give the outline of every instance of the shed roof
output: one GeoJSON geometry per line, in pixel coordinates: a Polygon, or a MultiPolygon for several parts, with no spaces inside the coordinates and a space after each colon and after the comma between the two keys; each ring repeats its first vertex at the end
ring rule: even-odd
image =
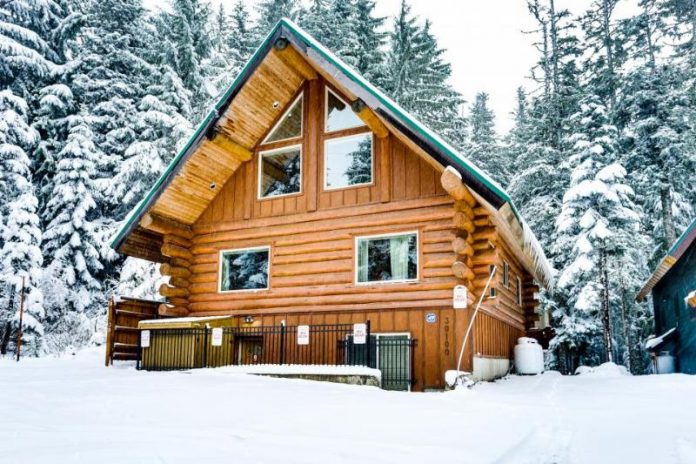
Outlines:
{"type": "MultiPolygon", "coordinates": [[[[443,167],[453,166],[479,201],[493,213],[492,217],[498,227],[520,254],[523,263],[539,282],[547,286],[552,286],[554,272],[536,238],[519,214],[507,192],[498,184],[445,141],[360,75],[293,22],[283,17],[275,26],[249,60],[228,89],[203,120],[192,136],[145,197],[128,216],[111,244],[113,248],[126,253],[124,246],[128,241],[151,240],[148,232],[138,225],[145,214],[154,210],[166,217],[167,209],[162,206],[162,198],[168,196],[180,202],[193,200],[182,194],[175,184],[188,164],[201,165],[191,158],[195,155],[200,157],[201,147],[216,129],[234,131],[240,127],[230,127],[234,122],[229,113],[235,111],[235,100],[244,99],[245,86],[274,55],[273,45],[280,38],[287,40],[312,67],[320,72],[322,76],[348,93],[360,99],[380,117],[387,126],[403,135],[420,151],[425,153],[443,167]]],[[[229,159],[227,163],[216,175],[229,177],[240,163],[229,159]]],[[[191,225],[202,211],[198,211],[191,204],[187,204],[191,213],[184,224],[191,225]]],[[[248,149],[253,148],[253,137],[249,137],[245,144],[248,149]]],[[[289,72],[286,77],[302,78],[300,74],[289,72]]],[[[151,256],[140,256],[154,261],[159,257],[156,253],[151,256]]],[[[210,193],[200,189],[203,202],[210,193]]],[[[221,153],[209,152],[212,157],[220,157],[221,153]]],[[[289,100],[291,95],[282,95],[289,100]]]]}
{"type": "Polygon", "coordinates": [[[680,236],[671,247],[666,255],[662,259],[653,273],[644,284],[637,295],[636,300],[642,302],[652,290],[663,278],[685,253],[696,240],[696,217],[692,222],[680,236]]]}

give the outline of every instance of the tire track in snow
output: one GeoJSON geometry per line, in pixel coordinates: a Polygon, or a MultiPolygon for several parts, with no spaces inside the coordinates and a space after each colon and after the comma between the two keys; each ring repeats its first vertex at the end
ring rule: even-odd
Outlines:
{"type": "MultiPolygon", "coordinates": [[[[500,464],[567,464],[571,463],[570,451],[572,432],[564,428],[563,416],[557,396],[558,387],[562,377],[556,376],[544,397],[546,405],[550,412],[548,417],[554,424],[550,426],[542,425],[535,426],[531,431],[527,433],[521,441],[506,450],[504,454],[494,462],[500,464]]],[[[534,385],[539,387],[547,381],[542,377],[534,385]]]]}

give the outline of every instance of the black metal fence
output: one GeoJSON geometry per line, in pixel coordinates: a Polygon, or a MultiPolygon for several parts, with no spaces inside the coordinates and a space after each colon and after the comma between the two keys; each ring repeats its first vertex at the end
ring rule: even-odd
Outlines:
{"type": "Polygon", "coordinates": [[[380,369],[382,374],[382,385],[384,389],[407,390],[413,383],[413,350],[416,341],[405,334],[371,334],[369,320],[366,325],[365,343],[355,343],[353,338],[354,324],[332,324],[301,326],[274,326],[207,328],[155,329],[148,331],[147,346],[142,346],[143,336],[139,337],[139,352],[137,368],[148,370],[177,370],[234,365],[272,364],[285,365],[341,365],[363,366],[380,369]]]}

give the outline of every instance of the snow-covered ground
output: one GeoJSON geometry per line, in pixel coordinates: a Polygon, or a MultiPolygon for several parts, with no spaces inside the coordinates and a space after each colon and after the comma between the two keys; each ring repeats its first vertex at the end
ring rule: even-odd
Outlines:
{"type": "Polygon", "coordinates": [[[471,463],[696,463],[696,378],[683,375],[629,377],[614,369],[601,369],[568,378],[551,372],[537,377],[515,377],[493,383],[476,385],[472,390],[425,394],[388,392],[376,388],[261,377],[220,369],[162,373],[138,372],[129,366],[103,368],[101,351],[91,350],[63,358],[26,359],[18,363],[0,359],[0,463],[258,463],[277,462],[302,463],[393,463],[426,462],[471,463]]]}

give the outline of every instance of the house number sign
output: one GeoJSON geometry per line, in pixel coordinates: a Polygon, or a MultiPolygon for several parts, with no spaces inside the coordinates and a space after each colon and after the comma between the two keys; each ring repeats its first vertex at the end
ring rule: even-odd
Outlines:
{"type": "Polygon", "coordinates": [[[310,330],[308,325],[299,325],[301,326],[297,326],[297,344],[300,345],[309,345],[309,330],[310,330]]]}

